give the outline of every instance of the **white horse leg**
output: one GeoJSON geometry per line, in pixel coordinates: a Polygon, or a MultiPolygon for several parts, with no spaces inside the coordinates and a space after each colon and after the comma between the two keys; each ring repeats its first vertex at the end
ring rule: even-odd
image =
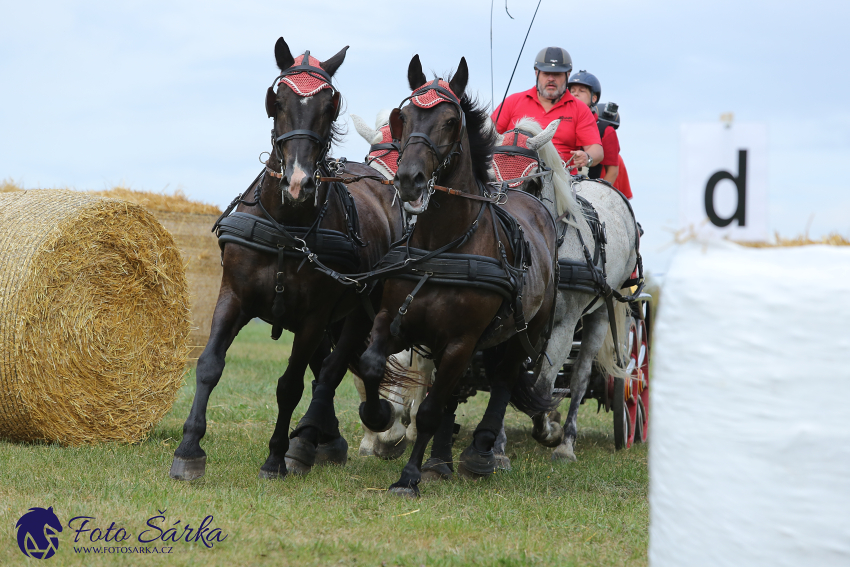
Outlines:
{"type": "Polygon", "coordinates": [[[411,369],[420,373],[423,377],[422,383],[418,386],[413,388],[408,391],[409,397],[405,399],[405,404],[409,413],[410,419],[406,432],[407,441],[414,444],[417,437],[416,418],[419,408],[427,393],[429,385],[433,382],[435,367],[433,360],[427,359],[419,355],[414,353],[411,369]]]}
{"type": "Polygon", "coordinates": [[[563,441],[555,450],[552,455],[552,459],[556,461],[562,460],[570,462],[577,460],[574,451],[575,440],[577,436],[577,415],[580,404],[586,392],[592,364],[605,339],[608,327],[608,318],[606,309],[600,308],[584,317],[581,346],[578,357],[574,365],[570,381],[571,399],[570,406],[564,426],[564,436],[563,441]]]}

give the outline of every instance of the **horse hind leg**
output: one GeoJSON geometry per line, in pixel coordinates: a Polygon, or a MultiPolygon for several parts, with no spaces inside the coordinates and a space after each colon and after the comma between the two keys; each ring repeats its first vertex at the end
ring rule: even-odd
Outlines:
{"type": "Polygon", "coordinates": [[[497,461],[494,448],[503,429],[505,412],[510,401],[513,388],[519,377],[526,354],[517,336],[515,336],[502,346],[485,351],[485,364],[490,385],[490,398],[483,417],[473,434],[473,441],[463,452],[459,458],[458,473],[467,478],[476,479],[490,476],[496,471],[497,461]]]}
{"type": "Polygon", "coordinates": [[[204,437],[206,430],[206,410],[211,393],[220,380],[225,364],[225,355],[239,331],[250,321],[250,317],[241,311],[241,302],[228,295],[222,294],[216,307],[209,341],[199,359],[196,369],[196,390],[191,409],[183,428],[183,437],[179,446],[175,451],[169,476],[177,480],[191,481],[205,475],[206,452],[200,447],[200,440],[204,437]],[[230,300],[220,299],[229,296],[230,300]]]}
{"type": "Polygon", "coordinates": [[[440,428],[448,400],[457,382],[471,360],[474,344],[461,341],[448,345],[444,350],[432,389],[419,408],[416,416],[417,424],[417,438],[408,461],[399,480],[391,485],[389,489],[390,493],[402,496],[419,497],[418,485],[422,479],[422,464],[427,444],[440,428]]]}
{"type": "Polygon", "coordinates": [[[603,307],[584,317],[583,324],[582,342],[578,357],[574,365],[570,381],[571,400],[564,427],[564,433],[563,442],[555,448],[552,454],[552,461],[574,462],[577,460],[574,450],[577,433],[577,416],[580,404],[586,392],[593,362],[605,339],[608,323],[607,312],[603,307]]]}
{"type": "Polygon", "coordinates": [[[346,318],[340,338],[336,347],[322,363],[320,371],[314,384],[312,400],[306,412],[290,435],[289,447],[286,453],[286,466],[296,474],[303,475],[308,473],[314,465],[336,464],[344,466],[347,462],[348,443],[340,433],[334,409],[334,399],[335,393],[345,374],[348,364],[368,330],[368,318],[356,311],[346,318]]]}
{"type": "MultiPolygon", "coordinates": [[[[303,395],[304,383],[304,374],[308,365],[324,336],[324,328],[314,325],[301,329],[295,336],[287,369],[278,381],[276,395],[279,412],[274,431],[269,442],[269,455],[260,469],[259,477],[272,479],[285,477],[288,472],[300,473],[304,472],[299,462],[287,461],[286,457],[292,449],[298,450],[291,444],[287,434],[293,411],[303,395]]],[[[315,459],[315,449],[313,449],[311,458],[315,459]]],[[[314,390],[314,400],[318,396],[314,390]]],[[[333,403],[331,398],[331,413],[333,403]]]]}

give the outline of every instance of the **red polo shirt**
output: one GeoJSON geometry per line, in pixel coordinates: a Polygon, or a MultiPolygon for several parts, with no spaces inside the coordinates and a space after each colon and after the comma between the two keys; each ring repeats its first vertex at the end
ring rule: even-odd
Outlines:
{"type": "MultiPolygon", "coordinates": [[[[618,190],[630,200],[633,196],[631,189],[627,170],[621,156],[618,156],[619,167],[618,176],[613,184],[614,188],[618,190]]],[[[605,173],[606,168],[603,168],[603,178],[605,173]]]]}
{"type": "Polygon", "coordinates": [[[491,117],[499,134],[512,129],[519,120],[524,117],[532,118],[544,128],[557,119],[562,119],[552,141],[563,160],[568,161],[572,156],[571,152],[592,144],[601,144],[595,117],[587,106],[574,98],[567,90],[561,98],[547,113],[539,102],[536,86],[527,91],[516,93],[508,97],[493,113],[491,117]]]}

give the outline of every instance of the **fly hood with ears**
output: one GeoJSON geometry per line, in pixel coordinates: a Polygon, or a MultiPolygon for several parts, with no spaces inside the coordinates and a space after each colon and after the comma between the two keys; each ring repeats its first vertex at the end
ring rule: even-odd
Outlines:
{"type": "Polygon", "coordinates": [[[531,133],[515,128],[504,133],[499,140],[499,144],[493,149],[493,168],[497,182],[503,182],[509,180],[517,180],[507,184],[513,188],[520,186],[524,181],[522,178],[542,168],[537,152],[528,147],[527,141],[533,137],[531,133]]]}
{"type": "Polygon", "coordinates": [[[457,135],[448,152],[443,156],[438,147],[425,132],[412,132],[402,148],[401,155],[408,145],[418,143],[426,144],[440,161],[450,158],[452,154],[462,151],[462,142],[466,127],[465,115],[458,96],[452,90],[448,82],[438,78],[415,89],[411,95],[403,100],[400,105],[390,113],[390,126],[392,137],[400,140],[403,127],[400,116],[403,105],[408,101],[420,108],[427,109],[432,108],[438,104],[448,102],[456,107],[460,116],[460,120],[457,135]]]}
{"type": "MultiPolygon", "coordinates": [[[[285,86],[289,88],[300,97],[311,97],[325,89],[330,89],[332,93],[332,101],[335,108],[333,120],[337,120],[340,110],[340,94],[332,84],[331,75],[320,66],[320,62],[310,55],[309,49],[303,54],[293,59],[291,65],[282,71],[267,91],[266,102],[266,109],[269,117],[275,118],[277,109],[277,96],[274,90],[275,82],[279,89],[285,86]]],[[[273,144],[277,149],[277,145],[294,138],[307,138],[328,149],[330,144],[330,135],[322,136],[311,130],[297,129],[275,137],[273,132],[273,144]]],[[[276,45],[276,56],[278,50],[276,45]]]]}

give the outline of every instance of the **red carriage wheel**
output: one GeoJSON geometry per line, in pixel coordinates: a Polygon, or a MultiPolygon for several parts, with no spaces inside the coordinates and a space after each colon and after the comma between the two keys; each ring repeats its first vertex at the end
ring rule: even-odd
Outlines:
{"type": "Polygon", "coordinates": [[[615,449],[619,450],[627,448],[629,433],[629,425],[628,412],[625,403],[625,380],[622,378],[613,378],[613,398],[612,407],[614,431],[615,449]]]}
{"type": "Polygon", "coordinates": [[[638,347],[637,365],[640,380],[638,384],[637,399],[637,405],[638,413],[636,423],[635,442],[646,442],[648,434],[648,417],[649,395],[648,387],[650,354],[651,312],[648,302],[643,302],[640,307],[643,319],[638,321],[639,335],[640,339],[638,347]]]}

